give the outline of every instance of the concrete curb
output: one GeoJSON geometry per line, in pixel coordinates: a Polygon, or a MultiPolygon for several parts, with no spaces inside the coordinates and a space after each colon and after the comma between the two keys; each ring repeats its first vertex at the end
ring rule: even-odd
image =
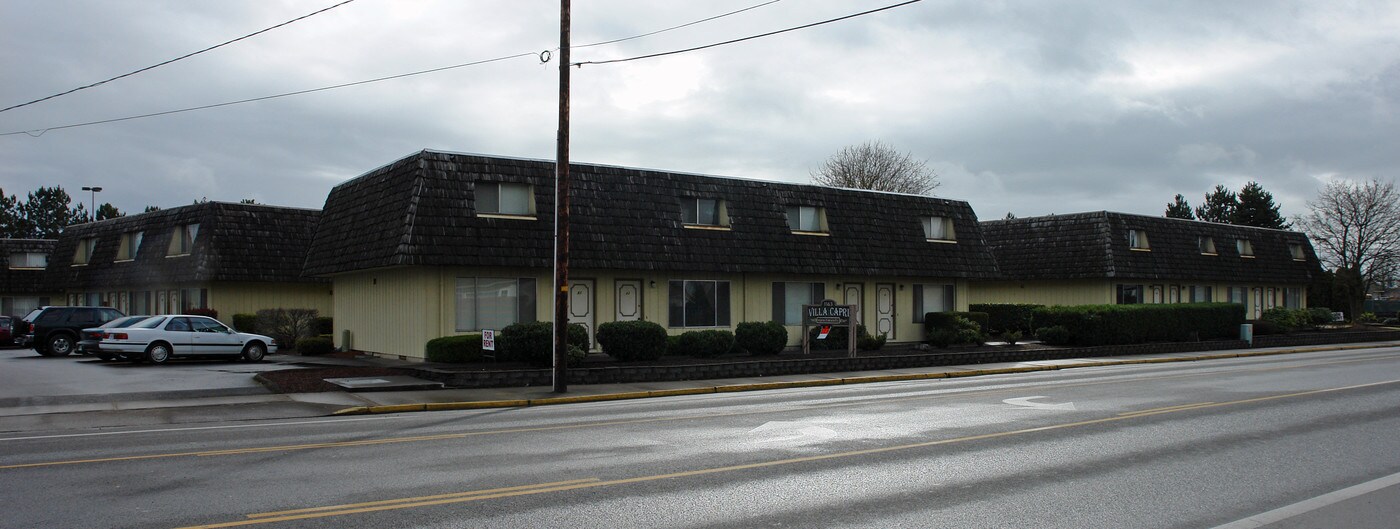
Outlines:
{"type": "Polygon", "coordinates": [[[933,379],[955,378],[1048,371],[1077,368],[1198,361],[1377,348],[1386,344],[1361,344],[1318,346],[1265,351],[1107,361],[1091,361],[1075,364],[1018,367],[856,377],[763,383],[755,383],[662,390],[626,392],[609,394],[531,399],[407,404],[351,407],[335,411],[331,415],[357,415],[414,412],[529,407],[578,403],[638,399],[671,396],[753,391],[933,379]]]}

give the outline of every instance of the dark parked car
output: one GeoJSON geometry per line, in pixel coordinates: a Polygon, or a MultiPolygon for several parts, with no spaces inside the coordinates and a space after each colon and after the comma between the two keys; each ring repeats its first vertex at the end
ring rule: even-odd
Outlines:
{"type": "Polygon", "coordinates": [[[98,352],[97,343],[105,336],[105,332],[109,329],[122,328],[134,325],[150,317],[149,315],[122,316],[98,327],[83,329],[80,335],[80,340],[77,344],[77,352],[81,354],[94,354],[102,360],[114,360],[115,355],[98,352]]]}
{"type": "Polygon", "coordinates": [[[107,307],[43,307],[25,317],[29,324],[29,331],[26,337],[27,343],[31,344],[36,352],[44,356],[65,356],[75,351],[80,332],[86,328],[96,327],[125,315],[121,311],[107,307]]]}
{"type": "Polygon", "coordinates": [[[0,345],[10,345],[14,343],[14,324],[13,319],[9,316],[0,316],[0,345]]]}

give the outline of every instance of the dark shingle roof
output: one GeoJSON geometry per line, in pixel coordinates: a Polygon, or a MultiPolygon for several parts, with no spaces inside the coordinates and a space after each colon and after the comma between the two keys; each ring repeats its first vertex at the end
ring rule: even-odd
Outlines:
{"type": "Polygon", "coordinates": [[[1205,280],[1209,281],[1307,283],[1319,267],[1317,258],[1306,236],[1297,232],[1196,221],[1108,212],[1091,212],[982,222],[983,233],[997,260],[1000,271],[1008,279],[1076,279],[1097,278],[1205,280]],[[1150,252],[1134,251],[1129,249],[1128,230],[1146,231],[1150,252]],[[1242,258],[1236,248],[1237,239],[1248,239],[1253,246],[1255,259],[1242,258]],[[1199,237],[1213,238],[1217,255],[1202,255],[1198,245],[1199,237]],[[1294,261],[1289,244],[1301,245],[1306,260],[1294,261]]]}
{"type": "Polygon", "coordinates": [[[77,289],[132,286],[161,283],[223,281],[280,282],[320,282],[324,280],[302,277],[301,270],[320,212],[315,210],[252,204],[207,202],[67,227],[59,238],[49,264],[48,286],[59,289],[77,289]],[[191,253],[184,257],[166,258],[171,238],[177,228],[192,223],[200,225],[191,253]],[[122,234],[137,231],[143,232],[141,247],[132,262],[115,262],[122,234]],[[78,240],[97,237],[93,255],[86,266],[72,266],[78,240]]]}
{"type": "MultiPolygon", "coordinates": [[[[996,266],[982,239],[975,215],[966,202],[927,197],[595,165],[572,164],[570,267],[621,270],[918,276],[974,278],[994,276],[996,266]],[[686,229],[681,223],[680,206],[683,197],[715,198],[725,200],[732,230],[686,229]],[[787,205],[824,206],[831,236],[792,235],[785,218],[787,205]],[[926,243],[919,217],[933,215],[953,218],[958,244],[926,243]]],[[[423,151],[339,185],[330,193],[307,263],[306,274],[327,274],[399,265],[550,267],[552,260],[554,162],[423,151]],[[534,186],[537,220],[499,219],[475,215],[474,184],[481,182],[523,182],[534,186]]]]}
{"type": "Polygon", "coordinates": [[[27,269],[11,270],[9,261],[11,254],[33,252],[47,254],[52,258],[52,254],[56,241],[51,239],[0,239],[0,292],[11,295],[18,294],[31,294],[48,293],[42,283],[45,273],[44,269],[27,269]]]}

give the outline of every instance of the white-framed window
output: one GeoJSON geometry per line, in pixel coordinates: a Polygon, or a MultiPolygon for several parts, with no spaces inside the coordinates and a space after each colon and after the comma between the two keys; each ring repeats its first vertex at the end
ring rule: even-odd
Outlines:
{"type": "Polygon", "coordinates": [[[167,256],[172,256],[187,255],[191,253],[198,234],[200,225],[197,222],[176,227],[173,232],[167,254],[167,256]]]}
{"type": "Polygon", "coordinates": [[[88,264],[92,257],[97,240],[95,237],[82,238],[78,240],[73,260],[73,264],[77,265],[82,264],[88,264]]]}
{"type": "Polygon", "coordinates": [[[956,238],[953,221],[950,217],[932,216],[922,218],[922,226],[927,241],[948,242],[956,241],[956,238]]]}
{"type": "Polygon", "coordinates": [[[948,312],[956,310],[955,299],[955,284],[912,284],[913,297],[913,323],[923,323],[925,319],[925,314],[931,312],[948,312]]]}
{"type": "Polygon", "coordinates": [[[137,256],[143,236],[142,231],[122,233],[116,259],[120,261],[127,260],[133,260],[137,256]]]}
{"type": "Polygon", "coordinates": [[[1141,251],[1149,251],[1150,247],[1148,241],[1147,233],[1142,230],[1130,229],[1128,232],[1128,240],[1130,249],[1141,251]]]}
{"type": "Polygon", "coordinates": [[[1228,303],[1246,304],[1247,300],[1247,289],[1244,287],[1228,287],[1228,303]]]}
{"type": "Polygon", "coordinates": [[[671,280],[669,284],[669,327],[727,327],[730,323],[730,281],[699,280],[671,280]]]}
{"type": "Polygon", "coordinates": [[[1116,287],[1116,298],[1117,304],[1138,304],[1143,303],[1143,285],[1132,285],[1118,284],[1116,287]]]}
{"type": "Polygon", "coordinates": [[[455,302],[456,315],[455,330],[459,332],[477,331],[484,329],[499,330],[511,324],[536,321],[536,279],[527,278],[458,277],[456,281],[455,302]]]}
{"type": "Polygon", "coordinates": [[[1305,261],[1306,258],[1302,244],[1290,243],[1289,248],[1290,254],[1293,260],[1298,261],[1305,261]]]}
{"type": "Polygon", "coordinates": [[[773,321],[778,321],[785,325],[802,325],[802,306],[819,304],[825,297],[825,283],[809,282],[773,282],[773,321]]]}
{"type": "Polygon", "coordinates": [[[529,184],[502,182],[477,182],[475,192],[476,210],[478,214],[517,216],[531,216],[535,214],[535,208],[533,186],[529,184]]]}
{"type": "Polygon", "coordinates": [[[1251,258],[1254,257],[1254,250],[1251,241],[1247,239],[1237,239],[1236,243],[1237,251],[1241,257],[1247,257],[1251,258]]]}
{"type": "Polygon", "coordinates": [[[8,267],[11,269],[43,269],[47,267],[48,254],[40,252],[17,252],[9,255],[9,262],[8,267]]]}
{"type": "Polygon", "coordinates": [[[729,226],[726,203],[722,200],[710,198],[682,197],[681,202],[682,223],[688,226],[701,226],[716,227],[729,226]]]}
{"type": "Polygon", "coordinates": [[[1212,237],[1204,236],[1198,238],[1198,245],[1200,253],[1204,255],[1217,255],[1216,247],[1212,237]]]}
{"type": "Polygon", "coordinates": [[[787,218],[790,229],[796,233],[826,233],[827,229],[824,208],[811,206],[787,206],[787,218]]]}
{"type": "Polygon", "coordinates": [[[1213,287],[1206,285],[1195,285],[1190,287],[1190,302],[1195,303],[1208,303],[1213,301],[1213,287]]]}

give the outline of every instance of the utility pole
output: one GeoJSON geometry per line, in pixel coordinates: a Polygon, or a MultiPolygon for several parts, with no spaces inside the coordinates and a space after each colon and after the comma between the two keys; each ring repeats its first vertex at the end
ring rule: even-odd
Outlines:
{"type": "Polygon", "coordinates": [[[570,31],[571,23],[570,0],[561,0],[559,80],[559,122],[557,136],[556,186],[555,308],[554,313],[553,389],[554,393],[567,393],[567,359],[568,302],[569,196],[569,145],[570,85],[570,31]]]}

